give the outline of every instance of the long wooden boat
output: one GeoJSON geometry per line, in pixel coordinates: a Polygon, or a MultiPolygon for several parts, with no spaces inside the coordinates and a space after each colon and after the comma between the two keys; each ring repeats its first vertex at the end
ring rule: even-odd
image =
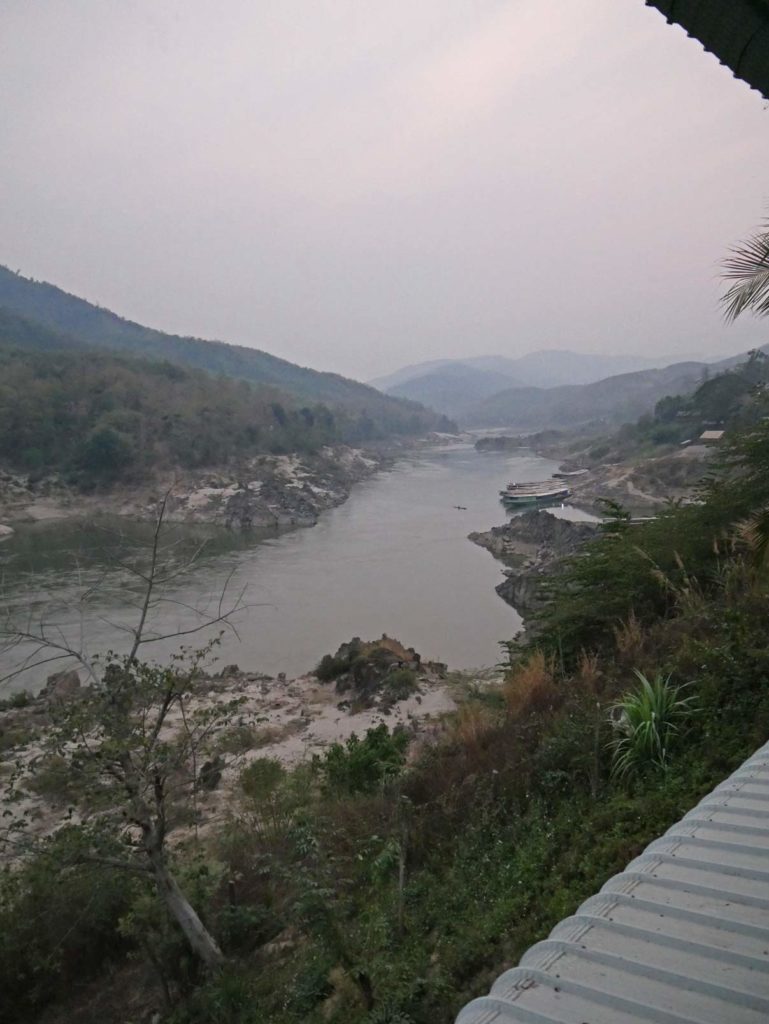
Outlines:
{"type": "Polygon", "coordinates": [[[546,503],[564,500],[571,495],[571,490],[566,486],[555,481],[541,481],[537,482],[520,483],[512,482],[499,494],[504,504],[514,506],[528,504],[546,503]]]}

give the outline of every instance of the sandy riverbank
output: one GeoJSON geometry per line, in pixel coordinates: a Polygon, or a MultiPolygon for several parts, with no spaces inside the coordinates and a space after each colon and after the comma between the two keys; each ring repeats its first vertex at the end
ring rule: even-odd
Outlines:
{"type": "MultiPolygon", "coordinates": [[[[205,830],[224,820],[238,803],[238,778],[245,767],[256,758],[274,758],[287,767],[310,762],[335,743],[343,743],[354,734],[362,738],[368,730],[384,723],[389,729],[405,728],[412,737],[412,749],[434,741],[444,733],[446,716],[455,710],[471,682],[487,684],[501,677],[498,671],[486,670],[479,673],[449,673],[444,666],[427,663],[419,666],[414,691],[399,700],[385,699],[385,691],[370,693],[362,702],[333,682],[323,682],[312,672],[290,680],[241,671],[233,665],[216,675],[202,675],[183,712],[188,721],[217,705],[236,700],[241,702],[225,730],[214,734],[199,752],[198,763],[217,758],[222,775],[214,789],[200,788],[196,798],[199,815],[198,827],[205,830]]],[[[8,707],[0,713],[0,800],[6,813],[4,830],[24,821],[25,836],[47,836],[66,821],[83,820],[82,810],[72,814],[77,795],[67,778],[57,774],[45,742],[57,701],[78,701],[85,691],[72,673],[62,673],[63,685],[55,682],[22,707],[8,707]]],[[[160,738],[170,742],[185,726],[180,706],[169,715],[160,738]]]]}

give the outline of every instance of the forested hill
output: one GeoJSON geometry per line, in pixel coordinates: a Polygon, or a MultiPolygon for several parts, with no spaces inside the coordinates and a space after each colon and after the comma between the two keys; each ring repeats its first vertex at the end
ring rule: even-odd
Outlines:
{"type": "Polygon", "coordinates": [[[42,352],[84,350],[89,346],[74,337],[29,319],[0,306],[0,345],[32,352],[42,352]]]}
{"type": "Polygon", "coordinates": [[[478,402],[463,414],[463,425],[502,425],[525,429],[571,426],[601,420],[618,424],[632,420],[654,408],[655,403],[668,394],[690,392],[698,385],[710,368],[707,364],[696,362],[683,362],[659,369],[645,370],[618,375],[585,385],[568,385],[550,388],[513,388],[499,392],[478,402]]]}
{"type": "Polygon", "coordinates": [[[60,473],[71,486],[86,488],[139,478],[156,468],[222,465],[263,453],[313,452],[333,443],[364,444],[396,435],[412,435],[454,427],[446,418],[413,403],[385,397],[368,388],[338,379],[363,393],[365,401],[316,401],[264,383],[217,375],[163,358],[142,358],[129,351],[105,351],[75,335],[44,325],[0,307],[0,466],[37,474],[60,473]]]}
{"type": "Polygon", "coordinates": [[[111,352],[55,350],[59,335],[34,332],[24,323],[38,351],[23,350],[3,343],[8,322],[0,315],[0,466],[39,475],[56,472],[71,486],[84,489],[143,479],[154,470],[170,466],[188,468],[233,464],[260,453],[314,452],[331,443],[365,443],[382,436],[385,426],[365,414],[320,403],[304,404],[276,389],[220,377],[165,361],[145,360],[111,352]]]}
{"type": "Polygon", "coordinates": [[[0,265],[0,308],[37,322],[54,331],[69,335],[73,342],[148,358],[161,359],[207,371],[271,386],[313,402],[339,403],[375,418],[390,416],[394,422],[403,423],[407,417],[414,417],[414,431],[446,428],[448,422],[416,405],[383,395],[375,389],[336,374],[321,372],[299,366],[259,350],[225,343],[169,334],[142,326],[70,294],[51,284],[30,280],[0,265]]]}

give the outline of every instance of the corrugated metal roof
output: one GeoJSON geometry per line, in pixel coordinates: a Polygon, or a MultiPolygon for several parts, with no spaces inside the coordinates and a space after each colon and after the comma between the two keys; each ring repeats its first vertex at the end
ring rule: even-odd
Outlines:
{"type": "Polygon", "coordinates": [[[516,967],[500,976],[488,996],[473,1001],[460,1012],[456,1024],[742,1024],[765,1024],[769,1019],[769,743],[632,862],[552,932],[548,939],[531,947],[516,967]]]}
{"type": "Polygon", "coordinates": [[[702,45],[740,78],[769,98],[769,3],[765,0],[646,0],[646,5],[655,7],[672,23],[677,23],[691,36],[699,40],[702,45]]]}

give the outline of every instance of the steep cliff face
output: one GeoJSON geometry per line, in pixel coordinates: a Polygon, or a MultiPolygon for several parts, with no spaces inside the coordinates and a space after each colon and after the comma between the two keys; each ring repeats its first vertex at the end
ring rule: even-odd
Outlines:
{"type": "Polygon", "coordinates": [[[595,536],[598,524],[572,521],[557,517],[545,510],[531,510],[518,516],[501,526],[493,527],[490,531],[470,533],[469,539],[485,548],[506,565],[505,578],[496,588],[498,594],[525,618],[534,612],[542,600],[542,583],[562,559],[574,553],[588,540],[595,536]]]}

